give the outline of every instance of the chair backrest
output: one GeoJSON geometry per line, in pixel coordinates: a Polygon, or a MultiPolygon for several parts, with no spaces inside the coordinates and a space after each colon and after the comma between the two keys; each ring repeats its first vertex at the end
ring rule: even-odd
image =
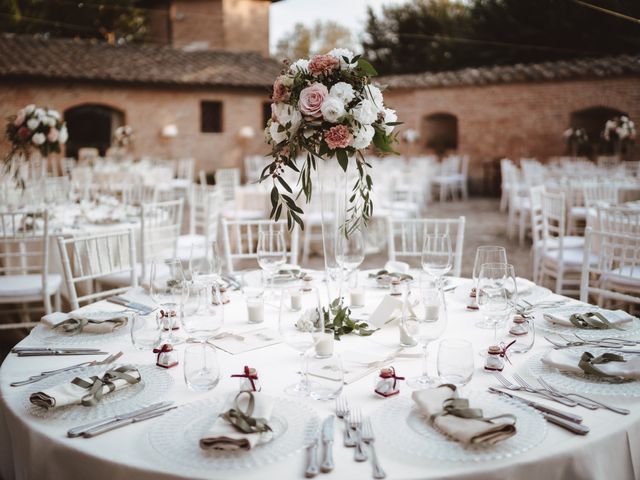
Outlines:
{"type": "Polygon", "coordinates": [[[211,241],[217,239],[218,229],[218,224],[221,217],[223,202],[222,192],[218,187],[202,185],[204,186],[197,186],[194,190],[193,202],[191,202],[193,225],[194,228],[193,233],[205,236],[205,245],[209,245],[211,241]]]}
{"type": "Polygon", "coordinates": [[[588,183],[583,186],[583,193],[584,205],[589,208],[596,206],[596,204],[603,202],[611,204],[617,203],[617,188],[615,184],[610,182],[601,182],[597,183],[588,183]]]}
{"type": "Polygon", "coordinates": [[[154,203],[158,201],[158,190],[156,186],[142,183],[132,183],[128,184],[124,184],[120,185],[123,205],[138,205],[154,203]]]}
{"type": "Polygon", "coordinates": [[[388,256],[390,261],[394,261],[400,258],[408,259],[421,257],[426,234],[449,234],[453,253],[453,264],[451,275],[460,277],[461,271],[464,236],[465,216],[456,218],[442,219],[398,219],[388,218],[388,256]]]}
{"type": "Polygon", "coordinates": [[[452,175],[460,173],[461,159],[460,155],[450,155],[442,160],[441,167],[441,175],[452,175]]]}
{"type": "Polygon", "coordinates": [[[598,230],[608,233],[616,233],[634,235],[640,236],[640,209],[615,206],[606,207],[602,206],[597,209],[598,213],[598,222],[599,226],[598,230]]]}
{"type": "Polygon", "coordinates": [[[109,296],[118,294],[138,285],[136,274],[136,255],[134,235],[132,229],[110,232],[67,238],[58,236],[58,244],[62,261],[64,274],[69,294],[69,301],[72,309],[80,308],[80,303],[95,301],[109,296]],[[93,282],[107,275],[127,273],[130,279],[130,284],[123,287],[118,287],[80,295],[78,288],[87,282],[93,282]]]}
{"type": "Polygon", "coordinates": [[[224,202],[235,201],[235,195],[236,187],[240,185],[240,169],[236,168],[224,168],[222,169],[218,169],[215,174],[215,184],[222,190],[224,202]]]}
{"type": "Polygon", "coordinates": [[[267,165],[267,161],[265,157],[261,155],[247,155],[244,159],[245,173],[247,182],[255,182],[259,180],[263,169],[267,165]]]}
{"type": "Polygon", "coordinates": [[[149,266],[152,261],[157,260],[163,261],[176,259],[178,238],[181,230],[183,209],[183,198],[175,200],[143,204],[141,210],[141,237],[140,242],[141,262],[140,277],[142,282],[147,279],[149,266]]]}
{"type": "Polygon", "coordinates": [[[299,233],[297,226],[290,232],[287,231],[287,224],[286,220],[281,220],[277,222],[272,220],[229,220],[222,218],[223,234],[223,238],[226,263],[229,273],[233,273],[234,269],[234,260],[258,259],[257,244],[259,237],[259,232],[263,231],[274,232],[284,232],[285,240],[288,246],[287,261],[292,264],[297,264],[298,259],[299,233]]]}
{"type": "Polygon", "coordinates": [[[195,175],[195,159],[191,158],[182,158],[177,160],[176,167],[176,178],[181,179],[188,180],[193,183],[195,175]]]}
{"type": "Polygon", "coordinates": [[[590,226],[585,231],[585,240],[581,279],[580,298],[583,302],[596,301],[599,305],[611,308],[625,306],[630,303],[636,306],[640,305],[640,236],[594,231],[590,226]],[[594,253],[597,257],[597,262],[593,263],[591,259],[594,253]]]}
{"type": "Polygon", "coordinates": [[[16,275],[43,274],[43,282],[46,282],[49,254],[49,246],[48,213],[45,209],[28,211],[8,213],[0,213],[0,275],[16,275]]]}
{"type": "Polygon", "coordinates": [[[534,248],[538,247],[542,244],[543,240],[543,195],[545,192],[545,185],[538,185],[530,188],[529,190],[531,210],[531,225],[533,246],[534,248]]]}
{"type": "Polygon", "coordinates": [[[566,220],[565,217],[565,198],[563,193],[558,193],[542,192],[542,199],[543,233],[543,248],[547,251],[547,243],[553,239],[557,239],[560,252],[563,248],[563,239],[565,235],[566,220]]]}

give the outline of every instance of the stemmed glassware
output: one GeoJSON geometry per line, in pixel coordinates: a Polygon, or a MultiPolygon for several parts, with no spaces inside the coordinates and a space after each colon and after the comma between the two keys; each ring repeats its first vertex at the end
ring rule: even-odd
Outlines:
{"type": "Polygon", "coordinates": [[[438,288],[442,289],[442,277],[448,273],[452,267],[452,250],[450,238],[448,234],[426,234],[422,252],[421,261],[423,270],[428,274],[436,279],[438,288]]]}
{"type": "Polygon", "coordinates": [[[282,231],[277,232],[273,231],[260,231],[257,248],[258,263],[267,276],[267,285],[273,288],[273,277],[279,268],[286,263],[286,245],[284,235],[282,231]]]}
{"type": "Polygon", "coordinates": [[[181,308],[188,300],[189,290],[184,272],[181,264],[179,260],[165,260],[166,268],[162,268],[161,264],[155,260],[151,262],[150,269],[150,279],[149,288],[151,297],[159,306],[159,322],[162,328],[165,332],[169,332],[162,342],[174,344],[181,343],[182,339],[174,334],[173,331],[179,328],[179,317],[184,313],[181,308]]]}
{"type": "Polygon", "coordinates": [[[472,274],[473,284],[473,289],[472,294],[474,303],[477,307],[476,293],[478,285],[478,280],[480,273],[480,269],[483,264],[492,263],[507,264],[507,258],[506,249],[501,246],[479,246],[476,251],[474,265],[472,274]]]}
{"type": "Polygon", "coordinates": [[[477,299],[479,308],[484,318],[484,322],[478,325],[483,328],[493,328],[494,332],[494,345],[498,345],[498,337],[497,333],[498,327],[504,326],[513,314],[513,304],[509,297],[508,289],[505,286],[509,273],[508,265],[504,264],[489,263],[481,266],[478,282],[477,299]]]}
{"type": "MultiPolygon", "coordinates": [[[[342,289],[344,283],[348,284],[352,274],[357,270],[364,260],[365,256],[365,245],[363,233],[360,229],[355,229],[346,236],[342,231],[338,231],[335,248],[335,254],[337,263],[341,267],[343,275],[341,279],[340,286],[339,297],[342,297],[342,289]]],[[[334,300],[329,298],[330,303],[334,300]]]]}

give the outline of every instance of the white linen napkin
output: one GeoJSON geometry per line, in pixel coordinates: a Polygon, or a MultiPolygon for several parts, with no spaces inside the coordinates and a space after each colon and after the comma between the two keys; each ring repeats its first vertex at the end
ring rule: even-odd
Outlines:
{"type": "Polygon", "coordinates": [[[516,434],[515,420],[509,417],[501,418],[496,418],[490,421],[473,418],[463,418],[449,414],[444,415],[443,401],[453,398],[458,398],[457,391],[449,385],[443,385],[439,387],[413,392],[412,397],[423,414],[431,421],[436,428],[451,438],[466,445],[488,444],[493,445],[516,434]]]}
{"type": "MultiPolygon", "coordinates": [[[[30,402],[35,405],[49,409],[63,407],[69,405],[78,405],[82,404],[82,399],[89,393],[89,389],[82,387],[68,380],[67,382],[57,385],[48,389],[32,393],[30,397],[30,402]]],[[[112,381],[113,389],[112,391],[108,385],[102,385],[102,394],[105,395],[110,393],[132,385],[125,379],[115,379],[112,381]]],[[[141,378],[139,371],[132,367],[119,367],[128,375],[139,381],[141,378]]],[[[78,378],[90,384],[94,382],[93,378],[84,376],[78,378]]],[[[110,369],[107,368],[101,373],[95,376],[101,379],[110,369]]]]}
{"type": "MultiPolygon", "coordinates": [[[[238,430],[223,418],[219,416],[203,438],[200,439],[200,448],[207,449],[231,451],[240,450],[249,450],[261,444],[268,443],[273,438],[273,432],[244,433],[238,430]]],[[[258,419],[263,419],[267,424],[271,418],[274,403],[272,398],[259,392],[252,392],[254,401],[253,410],[249,416],[258,419]]],[[[243,412],[247,412],[250,396],[248,395],[240,395],[237,399],[237,407],[243,412]]]]}
{"type": "MultiPolygon", "coordinates": [[[[594,312],[597,312],[603,315],[611,325],[618,327],[622,326],[626,323],[631,322],[635,317],[622,310],[612,310],[598,309],[594,307],[594,312]]],[[[570,318],[573,313],[577,313],[565,308],[564,310],[556,312],[551,311],[543,314],[544,319],[551,323],[563,326],[577,328],[571,323],[570,318]]]]}
{"type": "MultiPolygon", "coordinates": [[[[60,312],[55,312],[41,317],[41,322],[45,327],[53,329],[57,325],[64,321],[74,318],[79,320],[86,319],[90,321],[80,330],[83,332],[96,334],[109,333],[118,328],[123,328],[128,323],[128,317],[120,312],[108,312],[113,314],[99,319],[97,318],[94,312],[84,314],[71,312],[67,314],[60,312]]],[[[61,328],[58,330],[62,333],[65,331],[61,328]]]]}
{"type": "MultiPolygon", "coordinates": [[[[550,350],[541,360],[544,364],[565,372],[580,374],[584,374],[583,370],[578,365],[582,356],[581,352],[566,350],[550,350]]],[[[623,378],[636,380],[640,379],[640,356],[634,356],[623,362],[613,362],[597,364],[597,368],[607,375],[616,376],[623,378]]]]}

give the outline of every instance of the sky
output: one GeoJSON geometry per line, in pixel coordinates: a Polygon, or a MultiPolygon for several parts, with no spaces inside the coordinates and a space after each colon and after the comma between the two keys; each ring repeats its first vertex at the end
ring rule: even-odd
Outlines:
{"type": "Polygon", "coordinates": [[[383,5],[390,5],[404,3],[404,0],[283,0],[270,6],[270,48],[273,53],[277,41],[285,34],[293,30],[294,25],[299,22],[310,26],[317,20],[332,20],[350,29],[354,34],[354,39],[357,40],[364,27],[367,6],[371,6],[376,12],[380,12],[383,5]]]}

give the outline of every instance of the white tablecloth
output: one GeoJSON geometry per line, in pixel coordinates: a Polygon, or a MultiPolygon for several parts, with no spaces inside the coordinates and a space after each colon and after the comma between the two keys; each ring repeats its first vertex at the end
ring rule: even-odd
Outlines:
{"type": "MultiPolygon", "coordinates": [[[[11,388],[8,383],[39,372],[47,367],[54,368],[79,362],[77,357],[18,358],[10,354],[0,368],[0,473],[4,479],[41,479],[88,478],[92,480],[167,479],[190,477],[177,466],[168,470],[159,465],[148,444],[147,433],[157,419],[130,426],[89,440],[66,438],[65,431],[73,425],[63,422],[47,421],[24,413],[27,387],[11,388]]],[[[633,409],[631,415],[623,416],[602,410],[592,412],[579,407],[571,410],[583,415],[591,431],[586,437],[577,436],[551,425],[543,443],[514,458],[490,462],[451,463],[431,460],[422,460],[381,449],[378,441],[379,458],[390,479],[446,478],[475,479],[640,479],[640,400],[607,397],[607,401],[633,409]]],[[[214,398],[234,392],[238,387],[237,379],[228,378],[230,374],[240,372],[245,364],[258,369],[264,392],[276,396],[284,396],[283,388],[295,381],[299,363],[297,353],[283,343],[262,349],[233,356],[218,350],[222,371],[221,383],[211,392],[199,394],[189,391],[183,382],[181,365],[169,371],[176,381],[165,397],[182,404],[205,398],[214,398]]],[[[479,329],[474,326],[480,313],[469,311],[449,293],[449,325],[443,338],[463,337],[472,341],[477,352],[486,347],[492,338],[492,331],[479,329]]],[[[265,479],[288,478],[303,478],[306,453],[302,450],[284,460],[253,471],[240,470],[228,472],[212,471],[203,474],[203,478],[265,479]]],[[[362,479],[371,477],[371,464],[353,462],[353,450],[341,445],[341,424],[337,424],[334,450],[336,468],[331,474],[320,474],[319,479],[362,479]]],[[[367,349],[378,352],[396,347],[398,337],[397,327],[389,326],[368,338],[350,336],[335,344],[339,351],[367,349]]],[[[352,406],[361,406],[364,415],[370,415],[388,401],[373,394],[373,374],[344,388],[352,406]]],[[[154,364],[155,354],[134,351],[126,335],[121,339],[101,346],[109,352],[124,350],[124,362],[154,364]]],[[[231,302],[227,308],[225,330],[247,328],[245,311],[239,292],[230,292],[231,302]]],[[[483,358],[475,354],[476,368],[470,387],[474,390],[483,390],[497,382],[482,369],[483,358]]],[[[508,367],[507,372],[516,369],[527,377],[526,358],[549,347],[540,334],[533,351],[526,355],[512,355],[515,367],[508,367]]],[[[419,373],[421,360],[406,359],[393,361],[399,375],[410,377],[419,373]]],[[[333,402],[308,401],[321,417],[333,413],[333,402]]],[[[381,292],[368,291],[367,310],[372,310],[382,296],[381,292]]],[[[265,323],[277,329],[277,316],[274,310],[265,323]]],[[[435,372],[436,345],[431,345],[430,364],[435,372]]],[[[402,383],[400,395],[409,397],[412,390],[402,383]]],[[[102,308],[97,303],[88,308],[102,308]]],[[[377,432],[378,437],[383,437],[385,432],[377,432]]],[[[23,343],[34,342],[28,337],[23,343]]]]}

